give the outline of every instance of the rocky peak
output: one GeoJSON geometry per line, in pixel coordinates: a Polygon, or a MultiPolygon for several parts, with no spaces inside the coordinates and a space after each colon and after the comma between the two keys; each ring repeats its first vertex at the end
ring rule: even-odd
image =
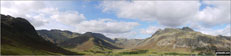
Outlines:
{"type": "Polygon", "coordinates": [[[189,27],[183,27],[182,30],[191,31],[195,31],[189,27]]]}
{"type": "Polygon", "coordinates": [[[190,31],[194,31],[194,30],[188,27],[184,27],[180,29],[178,28],[166,28],[162,30],[163,29],[159,29],[154,33],[157,34],[166,33],[177,32],[190,31]]]}
{"type": "Polygon", "coordinates": [[[115,38],[114,40],[116,41],[123,40],[128,40],[125,38],[115,38]]]}
{"type": "Polygon", "coordinates": [[[84,34],[94,34],[91,32],[87,32],[84,34]]]}
{"type": "Polygon", "coordinates": [[[92,34],[95,34],[91,32],[87,32],[82,35],[93,37],[94,35],[92,34]]]}
{"type": "Polygon", "coordinates": [[[84,32],[84,35],[97,37],[98,36],[104,36],[105,37],[103,34],[90,32],[86,32],[85,34],[84,32]]]}
{"type": "Polygon", "coordinates": [[[62,30],[54,29],[49,30],[52,31],[60,31],[62,30]]]}

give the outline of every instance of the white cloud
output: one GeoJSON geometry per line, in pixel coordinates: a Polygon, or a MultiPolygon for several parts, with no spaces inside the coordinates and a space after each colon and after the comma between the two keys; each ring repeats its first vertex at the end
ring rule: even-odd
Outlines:
{"type": "Polygon", "coordinates": [[[230,36],[231,36],[230,33],[231,35],[230,31],[231,32],[230,28],[231,30],[230,25],[231,24],[226,25],[226,27],[218,29],[214,29],[202,26],[202,25],[197,24],[193,24],[189,27],[193,27],[192,28],[196,29],[196,31],[202,32],[202,33],[215,36],[219,35],[230,36]]]}
{"type": "Polygon", "coordinates": [[[139,25],[137,22],[127,22],[117,21],[110,19],[99,19],[95,20],[83,21],[76,25],[76,32],[82,32],[80,33],[88,32],[92,32],[101,33],[108,37],[113,38],[130,38],[135,37],[136,33],[137,34],[134,30],[135,30],[134,28],[139,25]]]}
{"type": "Polygon", "coordinates": [[[196,16],[194,20],[196,21],[191,21],[196,23],[191,23],[191,26],[198,30],[199,31],[203,33],[216,36],[217,35],[221,35],[230,36],[230,22],[231,24],[230,19],[231,21],[230,16],[230,11],[231,13],[230,9],[231,11],[230,6],[231,4],[229,2],[231,1],[226,0],[228,1],[207,1],[207,0],[203,2],[206,4],[211,6],[208,6],[201,11],[199,11],[199,12],[196,16]],[[222,25],[224,24],[228,24],[225,28],[217,29],[215,30],[211,28],[213,27],[219,27],[217,26],[222,25]]]}
{"type": "Polygon", "coordinates": [[[67,25],[74,26],[82,21],[84,21],[86,19],[85,16],[77,11],[65,10],[67,11],[61,11],[57,8],[44,8],[40,10],[39,11],[39,12],[45,14],[51,19],[56,21],[67,25]]]}
{"type": "Polygon", "coordinates": [[[47,3],[46,5],[45,2],[39,1],[1,1],[1,14],[11,15],[12,16],[17,17],[21,17],[26,19],[32,23],[35,27],[40,27],[48,23],[49,22],[51,21],[49,20],[53,20],[69,25],[73,25],[77,24],[85,19],[85,16],[84,15],[79,13],[76,11],[68,11],[70,10],[65,11],[61,11],[57,8],[50,7],[46,7],[47,3]]]}
{"type": "Polygon", "coordinates": [[[1,13],[2,13],[14,16],[21,17],[25,17],[25,14],[30,14],[35,12],[41,8],[44,8],[45,6],[46,5],[42,2],[36,1],[37,2],[33,1],[1,1],[1,13]]]}
{"type": "Polygon", "coordinates": [[[43,8],[38,11],[40,12],[48,15],[59,14],[59,9],[57,8],[43,8]]]}
{"type": "Polygon", "coordinates": [[[166,26],[174,27],[182,25],[188,21],[188,19],[190,19],[198,12],[199,8],[199,1],[104,1],[100,6],[102,7],[104,12],[111,11],[115,12],[116,13],[118,17],[125,18],[138,19],[146,21],[152,21],[157,20],[158,22],[159,23],[166,26]]]}
{"type": "Polygon", "coordinates": [[[18,17],[22,17],[27,19],[31,22],[33,23],[31,24],[37,27],[47,23],[47,19],[46,21],[45,17],[42,17],[45,15],[35,15],[40,8],[44,8],[45,6],[43,2],[35,1],[37,2],[33,1],[1,1],[1,14],[12,15],[10,16],[18,17]]]}
{"type": "Polygon", "coordinates": [[[211,5],[213,6],[208,6],[197,14],[197,17],[194,19],[198,22],[202,22],[203,26],[208,27],[214,26],[222,24],[230,24],[230,14],[231,16],[230,11],[231,13],[230,5],[231,5],[229,1],[204,1],[207,5],[211,5]]]}
{"type": "Polygon", "coordinates": [[[42,26],[48,23],[48,19],[47,21],[48,17],[47,19],[44,14],[38,14],[40,15],[35,15],[33,16],[29,15],[25,15],[27,20],[30,20],[28,21],[32,22],[33,25],[37,27],[40,26],[42,26]]]}
{"type": "MultiPolygon", "coordinates": [[[[137,19],[145,21],[152,22],[156,21],[160,24],[165,26],[172,27],[180,26],[184,25],[188,23],[198,23],[199,26],[194,26],[196,27],[202,32],[208,34],[216,35],[219,34],[226,35],[230,35],[230,26],[227,26],[227,27],[223,29],[215,30],[209,28],[205,28],[205,26],[212,26],[222,24],[230,24],[230,3],[226,1],[222,2],[223,1],[216,1],[210,2],[206,1],[205,3],[210,4],[215,6],[213,7],[207,7],[203,10],[199,12],[199,1],[106,1],[99,5],[103,8],[104,13],[105,12],[111,12],[116,13],[117,16],[121,18],[126,18],[137,19]],[[201,23],[205,24],[203,25],[199,24],[201,23]]],[[[133,29],[140,24],[136,23],[138,22],[129,22],[115,21],[111,19],[100,19],[86,20],[86,17],[82,14],[77,11],[71,11],[69,10],[61,11],[60,8],[52,7],[48,7],[41,1],[1,1],[1,14],[5,14],[10,15],[16,17],[21,17],[25,18],[31,22],[36,28],[46,25],[47,26],[41,28],[45,28],[49,29],[54,28],[60,28],[67,29],[76,30],[76,32],[97,32],[105,34],[105,35],[113,38],[118,37],[133,37],[138,33],[134,30],[140,30],[140,29],[133,29]],[[45,24],[50,24],[48,25],[45,24]]],[[[162,27],[151,26],[146,29],[141,29],[141,34],[153,34],[157,29],[165,27],[162,27]]]]}
{"type": "MultiPolygon", "coordinates": [[[[197,1],[105,1],[100,4],[100,5],[103,9],[103,12],[111,12],[115,13],[118,17],[122,18],[135,19],[141,20],[149,22],[155,22],[155,21],[162,25],[167,27],[186,26],[193,26],[194,29],[199,29],[199,31],[205,33],[205,34],[216,35],[220,34],[224,35],[228,35],[229,33],[225,32],[227,31],[227,27],[223,29],[215,30],[211,28],[214,27],[224,24],[230,24],[230,5],[229,0],[225,1],[202,1],[208,5],[212,5],[212,7],[210,6],[208,6],[201,11],[199,9],[201,5],[199,1],[200,0],[197,1]]],[[[157,28],[153,26],[150,26],[146,29],[141,29],[140,33],[141,32],[143,34],[150,34],[154,33],[157,29],[157,28]]]]}
{"type": "Polygon", "coordinates": [[[135,22],[127,22],[115,21],[111,19],[107,19],[89,20],[87,21],[84,15],[80,13],[77,11],[71,11],[69,10],[61,11],[60,8],[46,6],[45,2],[37,1],[3,1],[5,2],[1,2],[1,10],[2,14],[10,15],[16,17],[22,17],[26,19],[31,22],[33,26],[38,29],[54,29],[52,28],[59,29],[72,30],[76,30],[76,32],[99,32],[105,34],[106,36],[113,37],[124,37],[133,36],[130,34],[134,34],[136,32],[132,32],[132,31],[136,25],[137,27],[139,24],[135,22]]]}
{"type": "Polygon", "coordinates": [[[134,38],[138,38],[137,35],[138,33],[135,31],[129,31],[131,32],[119,33],[101,33],[108,37],[113,38],[111,39],[116,38],[126,38],[130,39],[134,38]]]}
{"type": "Polygon", "coordinates": [[[108,33],[113,33],[111,34],[118,33],[126,33],[131,31],[134,27],[139,25],[138,23],[134,22],[121,22],[115,21],[111,19],[97,19],[99,20],[94,20],[84,21],[80,23],[77,25],[76,24],[77,32],[93,32],[108,33]]]}
{"type": "Polygon", "coordinates": [[[223,29],[217,30],[215,34],[220,35],[231,36],[231,32],[230,28],[231,30],[230,25],[228,25],[223,29]]]}
{"type": "Polygon", "coordinates": [[[44,8],[40,10],[39,11],[39,12],[47,15],[51,20],[55,20],[56,21],[67,25],[74,26],[78,24],[86,19],[85,16],[77,11],[65,10],[67,11],[61,11],[57,8],[44,8]]]}
{"type": "Polygon", "coordinates": [[[75,25],[79,23],[84,20],[85,20],[85,16],[84,15],[79,13],[75,11],[67,11],[63,12],[60,12],[56,14],[53,14],[51,17],[51,18],[56,20],[60,22],[62,22],[68,25],[75,25]]]}

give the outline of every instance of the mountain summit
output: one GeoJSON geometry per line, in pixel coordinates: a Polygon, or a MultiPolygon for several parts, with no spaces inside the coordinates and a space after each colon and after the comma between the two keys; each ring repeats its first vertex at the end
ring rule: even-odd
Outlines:
{"type": "Polygon", "coordinates": [[[183,27],[182,30],[188,31],[192,31],[194,30],[188,27],[183,27]]]}

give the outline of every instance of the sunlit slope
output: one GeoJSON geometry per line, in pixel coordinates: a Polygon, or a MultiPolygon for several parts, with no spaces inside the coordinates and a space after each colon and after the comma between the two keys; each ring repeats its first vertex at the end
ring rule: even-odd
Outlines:
{"type": "Polygon", "coordinates": [[[159,30],[149,38],[146,39],[142,42],[137,45],[139,46],[135,48],[138,49],[148,49],[148,50],[152,49],[159,52],[181,52],[196,53],[194,52],[199,53],[212,54],[217,49],[226,49],[230,50],[230,46],[231,42],[230,37],[222,36],[214,36],[203,34],[199,32],[197,32],[188,27],[183,27],[182,29],[174,28],[167,28],[163,30],[159,30]]]}

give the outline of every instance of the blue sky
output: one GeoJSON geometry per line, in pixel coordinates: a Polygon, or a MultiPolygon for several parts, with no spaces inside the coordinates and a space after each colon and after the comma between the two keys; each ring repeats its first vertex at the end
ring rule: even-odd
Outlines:
{"type": "Polygon", "coordinates": [[[185,26],[190,27],[198,31],[206,34],[215,35],[221,34],[230,36],[230,15],[229,10],[230,12],[230,8],[226,8],[226,5],[230,7],[230,3],[227,3],[227,1],[217,1],[213,2],[200,0],[201,1],[166,1],[168,2],[160,1],[75,1],[70,0],[66,1],[43,1],[23,2],[21,3],[17,1],[13,1],[1,2],[1,14],[6,14],[21,17],[29,18],[28,20],[34,25],[37,30],[42,29],[57,29],[68,30],[81,33],[88,32],[88,31],[101,33],[109,37],[114,38],[146,38],[151,36],[155,31],[159,29],[163,29],[168,27],[173,28],[181,28],[185,26]],[[14,5],[23,5],[26,4],[29,6],[25,6],[26,10],[18,10],[19,7],[14,7],[14,5]],[[26,12],[21,14],[17,14],[17,12],[26,12]],[[28,10],[28,8],[39,8],[35,9],[28,10]],[[221,16],[223,15],[229,15],[229,16],[221,16]],[[32,12],[36,10],[38,12],[32,12]],[[38,24],[42,22],[44,24],[38,24]]]}

